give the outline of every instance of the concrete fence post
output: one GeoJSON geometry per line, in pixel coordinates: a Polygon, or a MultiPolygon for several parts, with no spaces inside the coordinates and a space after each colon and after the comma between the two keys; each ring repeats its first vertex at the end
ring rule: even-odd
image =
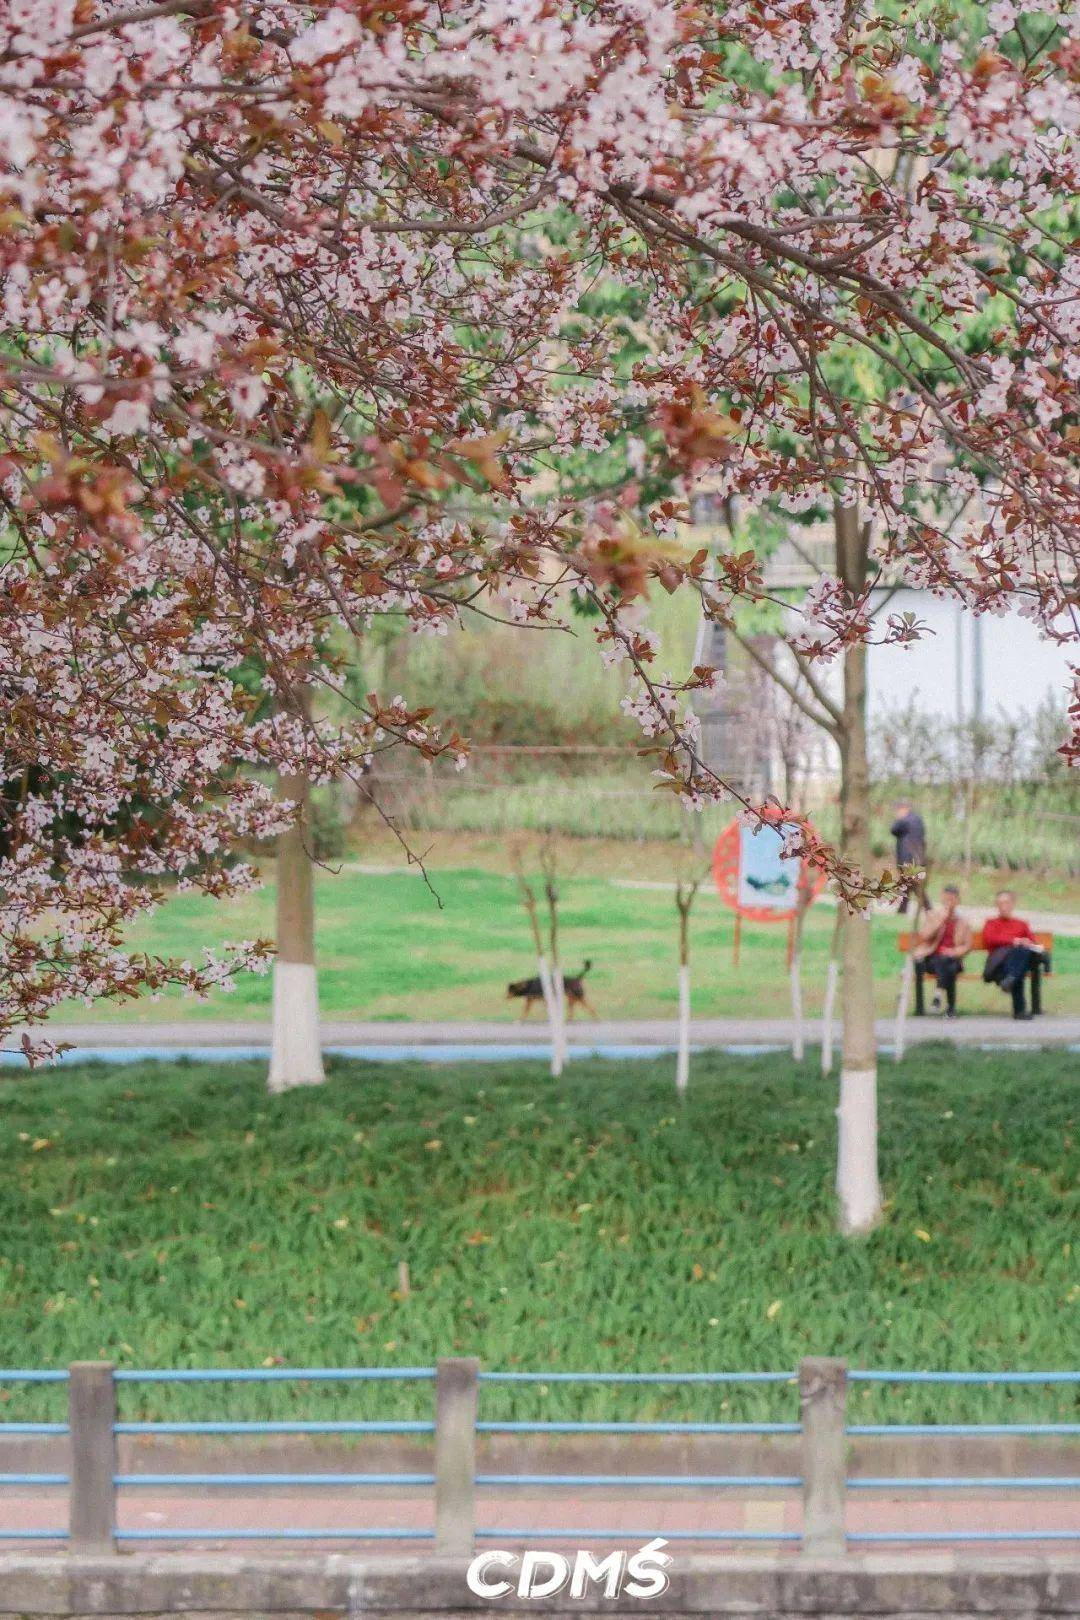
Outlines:
{"type": "Polygon", "coordinates": [[[76,1553],[105,1553],[115,1551],[116,1447],[116,1396],[113,1364],[109,1362],[77,1362],[70,1365],[68,1390],[70,1439],[69,1550],[76,1553]]]}
{"type": "Polygon", "coordinates": [[[846,1407],[847,1363],[840,1358],[812,1357],[801,1360],[799,1373],[802,1437],[803,1552],[827,1556],[845,1552],[846,1442],[846,1407]]]}
{"type": "Polygon", "coordinates": [[[477,1358],[439,1358],[436,1371],[435,1461],[435,1551],[440,1554],[471,1557],[474,1549],[475,1523],[476,1427],[479,1362],[477,1358]]]}

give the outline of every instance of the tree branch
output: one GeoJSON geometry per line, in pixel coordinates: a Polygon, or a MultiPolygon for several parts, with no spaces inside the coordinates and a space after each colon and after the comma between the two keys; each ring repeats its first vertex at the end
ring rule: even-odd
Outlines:
{"type": "Polygon", "coordinates": [[[839,714],[831,704],[824,713],[817,710],[798,689],[797,685],[782,674],[768,658],[753,645],[752,639],[733,628],[732,633],[739,644],[748,654],[754,662],[768,674],[771,680],[785,692],[802,712],[815,724],[828,733],[839,745],[840,739],[839,714]]]}

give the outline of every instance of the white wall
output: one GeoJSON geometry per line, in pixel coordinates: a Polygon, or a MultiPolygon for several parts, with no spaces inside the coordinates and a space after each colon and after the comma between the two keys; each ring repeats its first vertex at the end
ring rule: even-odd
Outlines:
{"type": "MultiPolygon", "coordinates": [[[[982,641],[982,716],[989,721],[1002,712],[1011,716],[1034,710],[1048,695],[1063,703],[1068,683],[1070,650],[1075,663],[1077,649],[1044,641],[1030,622],[1013,613],[1003,617],[975,616],[953,601],[943,601],[924,592],[900,590],[889,599],[880,620],[892,613],[912,612],[932,630],[911,646],[870,646],[868,660],[870,711],[914,705],[920,712],[937,713],[949,721],[973,716],[979,684],[977,642],[982,641]]],[[[875,605],[889,594],[880,593],[875,605]]]]}

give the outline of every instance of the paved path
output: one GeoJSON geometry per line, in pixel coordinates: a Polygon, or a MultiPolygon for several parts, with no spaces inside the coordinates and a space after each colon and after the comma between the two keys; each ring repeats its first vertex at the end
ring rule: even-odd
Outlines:
{"type": "MultiPolygon", "coordinates": [[[[542,1023],[476,1021],[422,1022],[325,1020],[322,1029],[327,1050],[370,1056],[421,1055],[462,1057],[544,1055],[547,1031],[542,1023]]],[[[269,1023],[208,1020],[174,1022],[50,1024],[48,1034],[84,1053],[105,1052],[144,1056],[182,1052],[262,1055],[269,1048],[269,1023]]],[[[930,1040],[977,1046],[1024,1047],[1080,1044],[1080,1015],[1045,1015],[1024,1024],[1002,1015],[975,1015],[947,1021],[939,1017],[907,1020],[906,1040],[911,1043],[930,1040]]],[[[626,1055],[673,1048],[674,1024],[665,1020],[581,1021],[571,1022],[570,1043],[576,1050],[626,1055]]],[[[785,1048],[791,1044],[793,1026],[790,1019],[707,1018],[693,1021],[690,1034],[695,1047],[731,1050],[759,1047],[785,1048]]],[[[893,1019],[881,1019],[877,1025],[879,1048],[892,1049],[893,1019]]],[[[820,1020],[806,1021],[806,1040],[820,1040],[820,1020]]]]}
{"type": "MultiPolygon", "coordinates": [[[[478,1492],[477,1515],[481,1546],[528,1545],[530,1530],[565,1529],[568,1537],[534,1541],[533,1545],[575,1549],[577,1532],[617,1532],[630,1543],[660,1535],[671,1537],[674,1557],[685,1541],[688,1551],[798,1551],[798,1540],[756,1539],[762,1533],[798,1534],[802,1523],[798,1493],[682,1490],[576,1491],[570,1488],[546,1493],[530,1489],[478,1492]],[[730,1542],[709,1539],[709,1532],[735,1532],[730,1542]]],[[[350,1545],[369,1553],[431,1550],[430,1540],[344,1540],[339,1532],[381,1528],[432,1530],[431,1494],[329,1489],[217,1491],[184,1494],[157,1489],[126,1489],[120,1495],[118,1522],[123,1530],[338,1531],[322,1544],[316,1535],[283,1543],[259,1540],[260,1551],[304,1552],[320,1547],[344,1552],[350,1545]]],[[[985,1493],[895,1491],[891,1493],[850,1492],[847,1507],[848,1533],[857,1536],[883,1532],[977,1532],[967,1549],[1000,1554],[1010,1550],[1008,1542],[982,1539],[995,1530],[1080,1532],[1080,1493],[1039,1490],[985,1493]]],[[[1,1490],[0,1530],[56,1530],[65,1526],[67,1505],[64,1492],[1,1490]]],[[[237,1549],[244,1542],[209,1539],[201,1542],[153,1541],[154,1550],[180,1550],[196,1545],[237,1549]]],[[[1023,1541],[1023,1552],[1074,1551],[1080,1542],[1048,1537],[1044,1542],[1023,1541]]],[[[133,1540],[122,1543],[129,1548],[148,1544],[133,1540]]],[[[603,1545],[599,1535],[587,1545],[603,1545]]]]}

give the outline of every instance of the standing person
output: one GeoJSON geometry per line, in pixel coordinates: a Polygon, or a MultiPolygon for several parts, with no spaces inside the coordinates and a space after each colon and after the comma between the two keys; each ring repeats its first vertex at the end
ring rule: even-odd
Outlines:
{"type": "MultiPolygon", "coordinates": [[[[894,806],[894,821],[889,831],[895,842],[897,867],[914,864],[924,867],[926,858],[926,837],[923,819],[907,799],[901,799],[894,806]]],[[[906,914],[911,893],[905,892],[899,908],[899,914],[906,914]]],[[[922,899],[925,906],[930,907],[930,899],[923,886],[922,899]]]]}
{"type": "Polygon", "coordinates": [[[1025,1006],[1024,984],[1034,956],[1045,957],[1045,951],[1036,940],[1028,922],[1015,916],[1015,894],[1011,891],[1002,889],[995,897],[996,915],[987,920],[983,928],[983,938],[988,954],[983,975],[985,982],[999,984],[1001,988],[1011,994],[1014,1019],[1029,1020],[1034,1016],[1025,1006]]]}
{"type": "Polygon", "coordinates": [[[956,982],[963,968],[964,957],[972,947],[973,938],[971,928],[958,909],[960,894],[956,886],[947,886],[942,892],[942,906],[928,913],[920,929],[913,955],[935,978],[938,988],[931,1005],[934,1011],[940,1010],[943,991],[946,1003],[946,1015],[951,1018],[956,1016],[956,982]]]}

